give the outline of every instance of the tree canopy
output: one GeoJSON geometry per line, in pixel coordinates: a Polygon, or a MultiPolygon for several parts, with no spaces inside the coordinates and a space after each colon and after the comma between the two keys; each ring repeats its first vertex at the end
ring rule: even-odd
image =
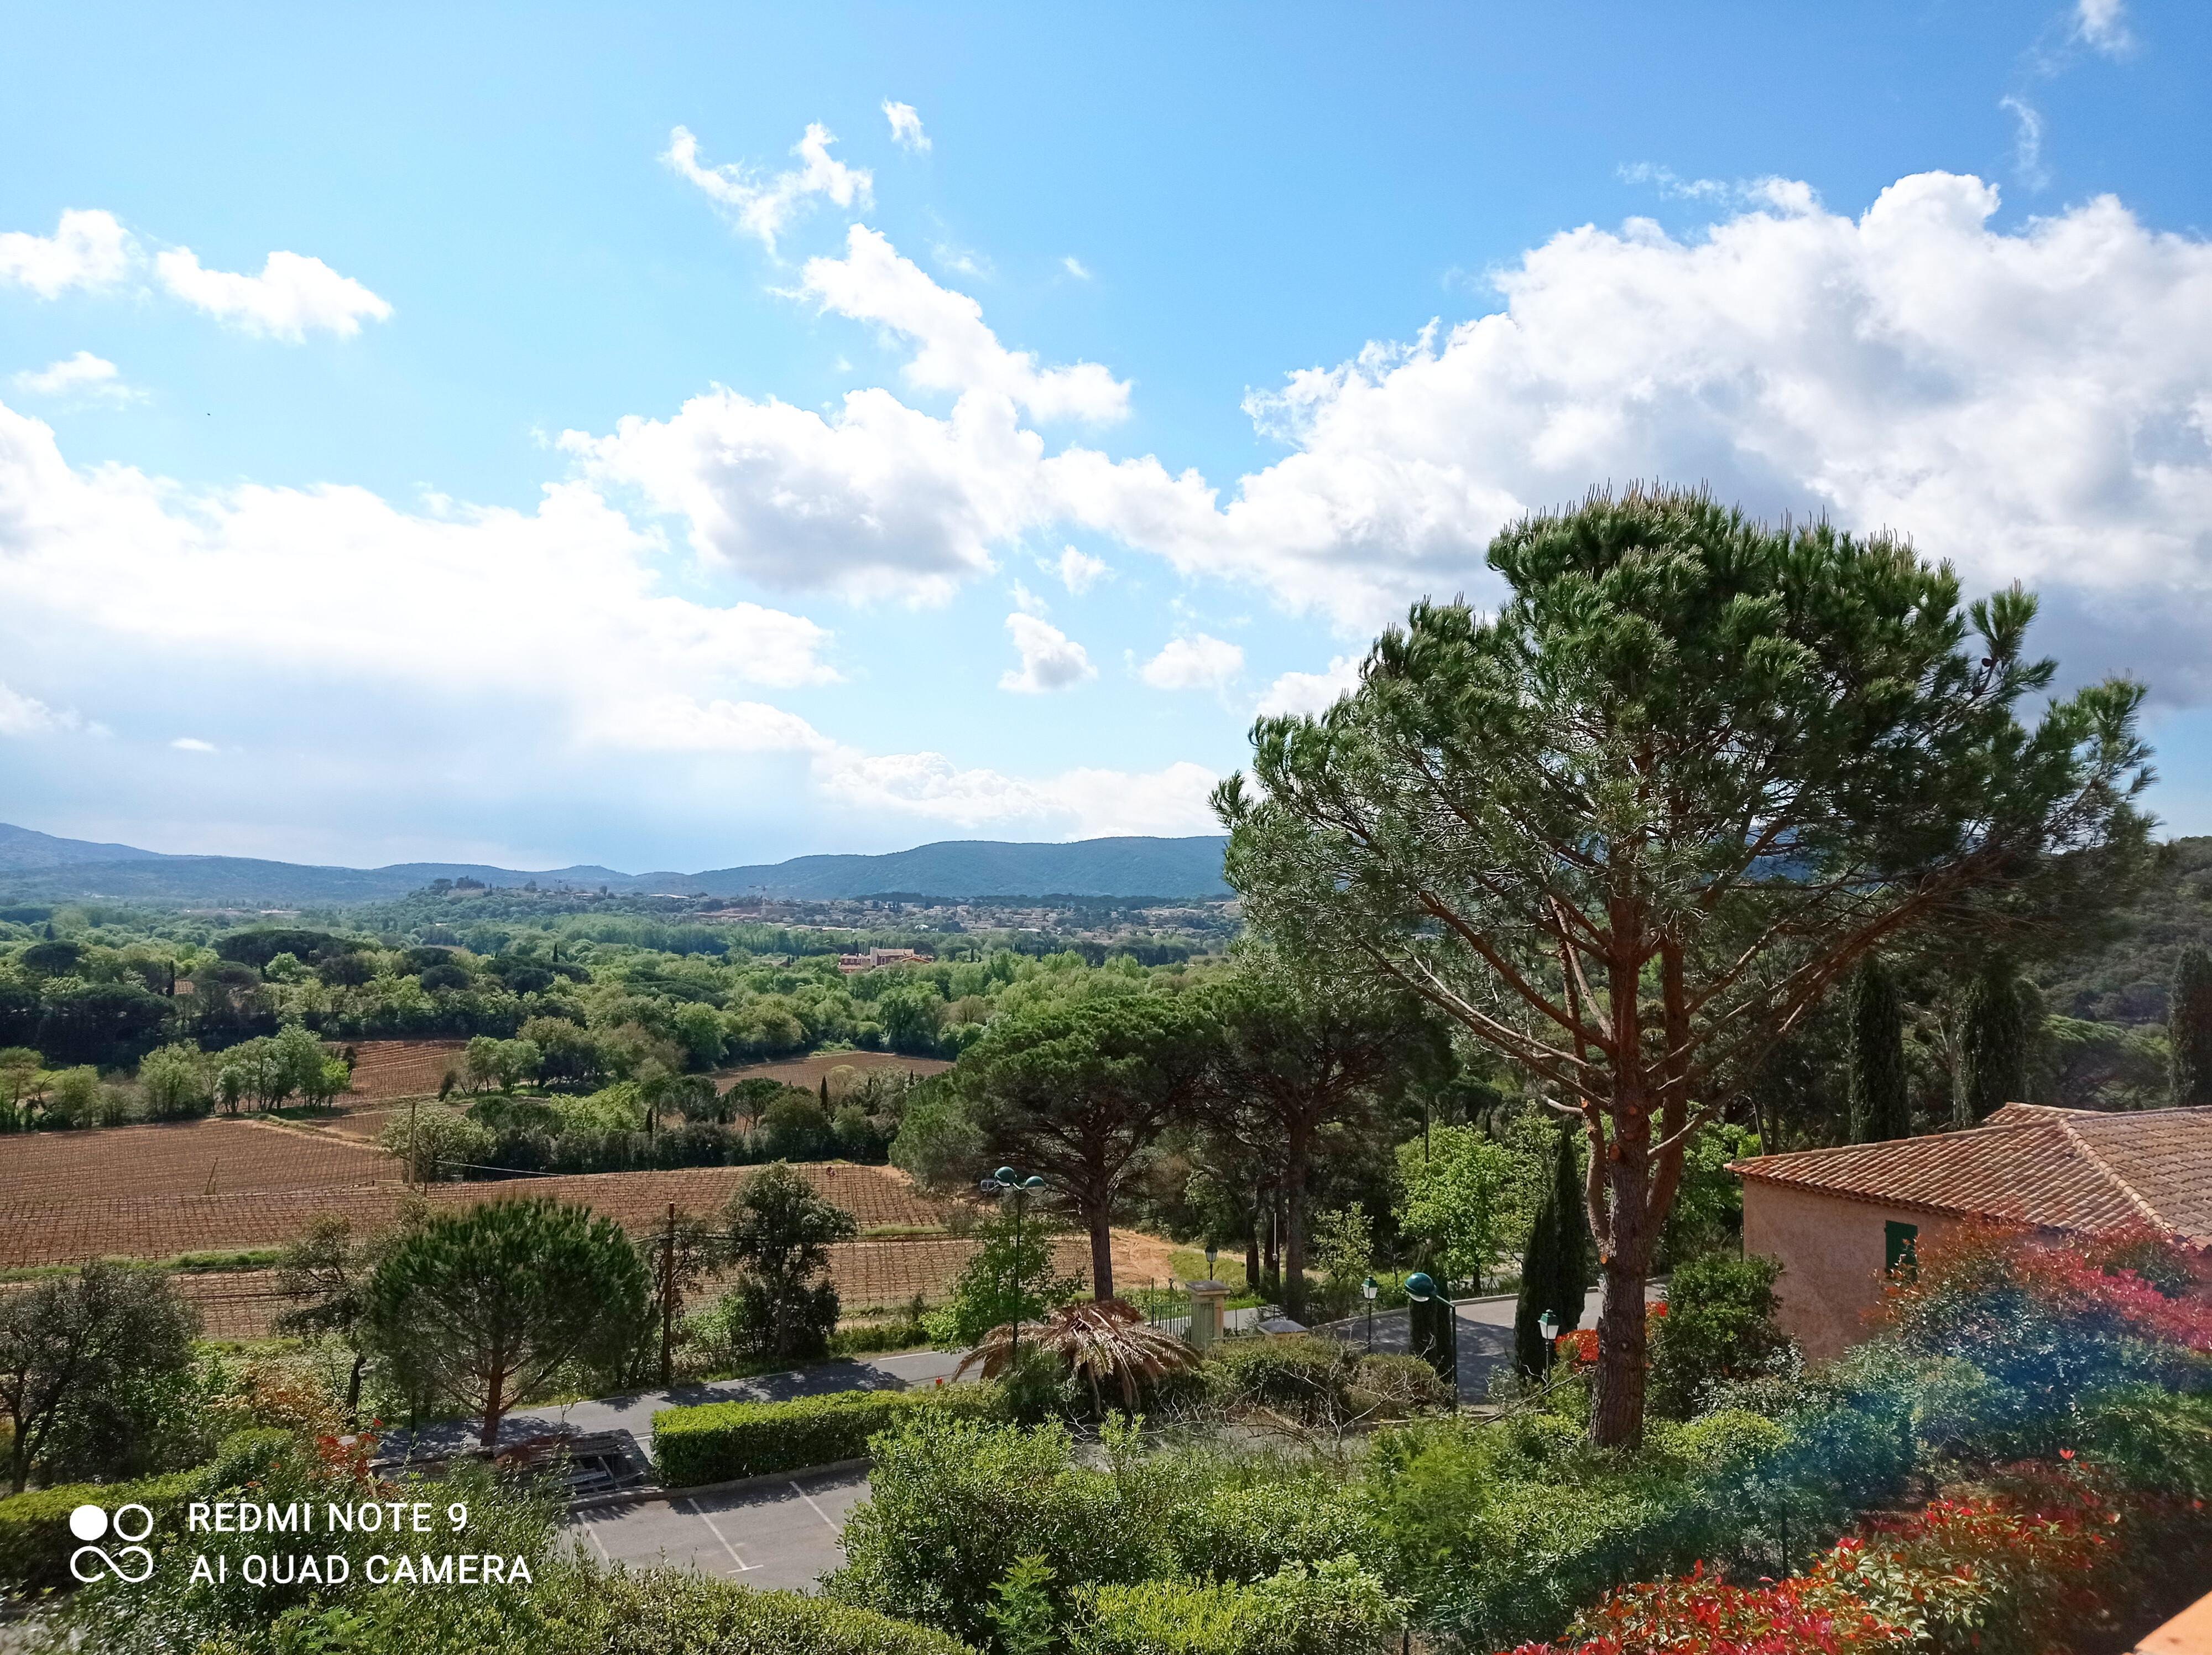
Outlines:
{"type": "Polygon", "coordinates": [[[1370,653],[1358,689],[1318,717],[1267,717],[1255,725],[1252,781],[1232,776],[1215,795],[1231,836],[1226,869],[1253,922],[1283,947],[1364,965],[1424,996],[1580,1110],[1593,1146],[1589,1206],[1607,1283],[1592,1434],[1602,1445],[1639,1440],[1645,1367],[1643,1283],[1694,1118],[1735,1098],[1754,1062],[1869,951],[1919,926],[2027,928],[2087,876],[2076,852],[2139,858],[2148,825],[2133,801],[2149,778],[2136,684],[2114,679],[2081,689],[2023,723],[2019,703],[2051,685],[2056,666],[2025,652],[2036,600],[2016,587],[1962,609],[1956,575],[1892,535],[1852,536],[1822,522],[1768,526],[1692,490],[1640,487],[1509,526],[1488,554],[1507,593],[1494,617],[1461,603],[1422,602],[1370,653]]]}

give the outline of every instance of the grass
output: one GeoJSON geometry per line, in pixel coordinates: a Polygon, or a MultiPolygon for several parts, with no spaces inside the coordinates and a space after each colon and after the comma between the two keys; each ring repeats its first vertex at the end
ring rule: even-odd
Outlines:
{"type": "MultiPolygon", "coordinates": [[[[118,1256],[102,1261],[121,1266],[158,1269],[198,1274],[260,1271],[277,1268],[285,1250],[278,1247],[229,1250],[187,1252],[157,1259],[118,1256]]],[[[15,1267],[0,1269],[0,1283],[29,1282],[76,1275],[83,1267],[77,1263],[15,1267]]]]}

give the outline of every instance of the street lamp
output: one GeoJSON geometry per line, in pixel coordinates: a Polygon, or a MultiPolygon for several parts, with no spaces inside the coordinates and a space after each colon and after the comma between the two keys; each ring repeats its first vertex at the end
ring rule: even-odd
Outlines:
{"type": "Polygon", "coordinates": [[[1547,1308],[1538,1317],[1538,1325],[1545,1347],[1545,1365],[1547,1368],[1552,1363],[1555,1352],[1553,1342],[1556,1337],[1559,1324],[1554,1311],[1547,1308]]]}
{"type": "Polygon", "coordinates": [[[1373,1351],[1374,1323],[1374,1308],[1380,1287],[1373,1275],[1370,1274],[1361,1285],[1361,1293],[1366,1302],[1367,1328],[1367,1351],[1371,1354],[1373,1351]]]}
{"type": "Polygon", "coordinates": [[[980,1190],[987,1196],[1012,1196],[1014,1214],[1013,1280],[1010,1288],[1013,1313],[1009,1370],[1018,1366],[1022,1301],[1020,1279],[1022,1226],[1026,1198],[1031,1193],[1044,1189],[1044,1179],[1034,1174],[1024,1179],[1011,1166],[1002,1166],[980,1181],[980,1190]]]}

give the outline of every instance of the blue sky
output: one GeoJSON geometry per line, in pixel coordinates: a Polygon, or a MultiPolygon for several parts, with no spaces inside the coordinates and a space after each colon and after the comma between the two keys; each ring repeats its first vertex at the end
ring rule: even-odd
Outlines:
{"type": "Polygon", "coordinates": [[[150,847],[368,863],[425,856],[688,868],[955,837],[1206,831],[1206,785],[1239,763],[1254,711],[1323,703],[1381,625],[1421,593],[1495,595],[1480,551],[1501,521],[1610,478],[1703,479],[1753,508],[1905,530],[1981,589],[2018,576],[2045,593],[2043,641],[2074,678],[2131,670],[2153,685],[2161,812],[2175,831],[2212,831],[2212,676],[2202,657],[2212,553],[2212,212],[2203,167],[2212,15],[2149,0],[1855,5],[1060,9],[14,9],[0,72],[0,818],[150,847]]]}

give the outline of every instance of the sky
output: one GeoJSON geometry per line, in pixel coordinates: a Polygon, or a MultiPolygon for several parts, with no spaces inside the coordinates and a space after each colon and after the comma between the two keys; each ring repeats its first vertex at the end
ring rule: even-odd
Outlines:
{"type": "Polygon", "coordinates": [[[1208,789],[1244,760],[1255,715],[1318,709],[1349,684],[1374,635],[1422,595],[1495,602],[1486,542],[1512,519],[1641,477],[1705,484],[1751,510],[1905,532],[1978,592],[2026,581],[2064,686],[2122,672],[2147,683],[2166,831],[2212,832],[2212,9],[2185,0],[1510,6],[1001,7],[9,7],[0,55],[0,820],[150,849],[365,865],[423,859],[686,870],[962,838],[1209,832],[1208,789]]]}

